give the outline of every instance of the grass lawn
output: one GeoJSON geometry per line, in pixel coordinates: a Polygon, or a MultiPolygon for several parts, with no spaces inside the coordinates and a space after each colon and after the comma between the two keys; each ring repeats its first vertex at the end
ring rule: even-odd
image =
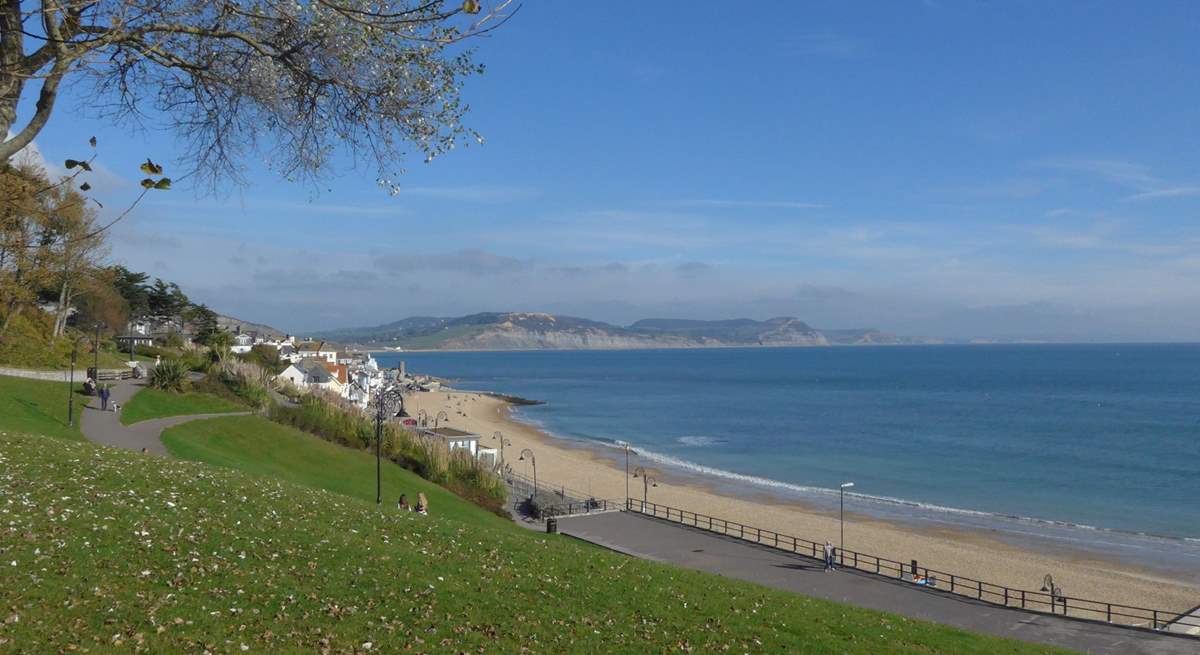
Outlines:
{"type": "MultiPolygon", "coordinates": [[[[281,479],[307,486],[330,491],[374,503],[376,490],[376,461],[373,454],[340,446],[293,428],[281,425],[256,416],[239,416],[196,421],[169,428],[161,436],[170,454],[181,459],[199,461],[281,479]]],[[[384,460],[382,470],[383,503],[392,509],[401,493],[407,494],[410,504],[415,504],[417,492],[425,492],[433,514],[507,530],[523,530],[518,526],[409,471],[384,460]]]]}
{"type": "Polygon", "coordinates": [[[440,515],[425,517],[388,508],[379,513],[370,502],[242,472],[36,436],[0,435],[0,497],[8,498],[0,541],[0,652],[324,653],[422,652],[427,653],[814,653],[1026,654],[1063,652],[784,593],[741,582],[584,548],[561,536],[516,533],[440,515]]]}
{"type": "Polygon", "coordinates": [[[88,401],[87,397],[78,392],[82,385],[76,383],[74,426],[68,426],[68,384],[64,382],[54,382],[4,376],[0,376],[0,430],[35,433],[76,440],[84,440],[78,427],[80,414],[88,401]]]}
{"type": "Polygon", "coordinates": [[[200,393],[177,393],[162,391],[157,389],[145,388],[135,394],[129,402],[122,408],[120,420],[126,425],[146,420],[181,415],[249,411],[246,406],[213,395],[200,393]]]}

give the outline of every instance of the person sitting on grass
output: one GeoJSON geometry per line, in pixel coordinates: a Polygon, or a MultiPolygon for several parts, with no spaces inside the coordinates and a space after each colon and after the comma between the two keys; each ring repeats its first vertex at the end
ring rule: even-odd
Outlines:
{"type": "Polygon", "coordinates": [[[419,514],[426,515],[428,514],[428,505],[426,497],[422,491],[418,495],[418,499],[416,507],[416,510],[419,514]]]}
{"type": "Polygon", "coordinates": [[[399,498],[397,506],[399,510],[404,511],[411,511],[411,508],[408,502],[405,494],[401,494],[399,498]]]}

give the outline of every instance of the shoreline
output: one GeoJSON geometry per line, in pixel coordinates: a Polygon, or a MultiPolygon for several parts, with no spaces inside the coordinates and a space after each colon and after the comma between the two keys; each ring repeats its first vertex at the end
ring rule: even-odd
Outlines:
{"type": "MultiPolygon", "coordinates": [[[[1182,581],[1177,577],[1182,571],[1135,565],[1102,552],[1047,542],[1045,548],[1004,538],[996,529],[906,519],[902,516],[882,518],[851,510],[846,513],[846,547],[899,561],[919,560],[920,565],[1016,588],[1037,589],[1045,572],[1052,573],[1070,596],[1184,613],[1200,600],[1200,580],[1182,581]]],[[[519,472],[525,472],[512,453],[530,447],[537,459],[538,477],[549,489],[560,485],[580,490],[595,498],[625,498],[624,458],[620,450],[602,452],[605,447],[556,437],[514,415],[513,406],[485,393],[448,389],[408,395],[413,410],[448,411],[448,425],[480,434],[482,445],[496,447],[493,433],[500,430],[507,441],[505,459],[519,472]]],[[[808,501],[781,497],[763,489],[738,494],[727,481],[700,473],[680,472],[658,462],[631,456],[630,468],[643,465],[658,482],[649,492],[650,501],[818,541],[838,542],[839,529],[837,514],[808,501]]],[[[641,480],[629,480],[629,495],[639,499],[641,480]]]]}

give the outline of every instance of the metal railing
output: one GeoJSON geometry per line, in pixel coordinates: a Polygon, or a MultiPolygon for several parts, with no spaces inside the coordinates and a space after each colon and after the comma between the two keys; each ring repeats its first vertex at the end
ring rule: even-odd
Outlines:
{"type": "MultiPolygon", "coordinates": [[[[590,493],[561,485],[547,483],[543,480],[539,480],[537,487],[539,495],[554,495],[566,502],[582,502],[592,497],[590,493]]],[[[502,471],[500,475],[509,487],[526,495],[532,495],[533,489],[533,479],[510,469],[502,471]]]]}
{"type": "Polygon", "coordinates": [[[615,499],[588,499],[583,501],[571,502],[548,506],[543,511],[543,518],[589,514],[604,512],[619,511],[626,508],[625,500],[615,499]]]}
{"type": "MultiPolygon", "coordinates": [[[[1161,630],[1170,627],[1172,634],[1200,637],[1186,632],[1192,628],[1200,629],[1200,617],[1161,609],[1154,609],[1066,596],[1058,593],[1014,588],[928,568],[905,563],[865,553],[838,548],[837,555],[840,566],[872,574],[910,581],[936,591],[963,596],[996,605],[1144,629],[1161,630]]],[[[626,510],[728,536],[821,561],[825,544],[706,515],[635,499],[626,499],[626,510]]]]}

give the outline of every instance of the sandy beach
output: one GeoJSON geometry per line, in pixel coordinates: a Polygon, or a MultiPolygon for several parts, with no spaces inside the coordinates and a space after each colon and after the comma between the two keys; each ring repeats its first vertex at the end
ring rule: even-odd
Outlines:
{"type": "MultiPolygon", "coordinates": [[[[949,529],[915,531],[895,523],[848,514],[845,547],[904,562],[914,559],[928,567],[1015,588],[1040,589],[1043,576],[1049,571],[1068,596],[1181,612],[1200,604],[1200,587],[1178,581],[1165,572],[1145,569],[1081,553],[1059,554],[1017,547],[992,537],[982,531],[949,529]]],[[[624,463],[591,450],[574,447],[512,417],[509,404],[486,394],[446,390],[411,394],[405,399],[411,416],[423,409],[432,417],[443,411],[451,418],[442,424],[483,435],[482,445],[499,446],[492,436],[498,430],[512,443],[504,448],[507,462],[518,472],[525,473],[525,463],[516,461],[521,450],[528,447],[536,454],[539,483],[552,487],[561,486],[590,493],[594,498],[623,499],[626,495],[624,463]]],[[[649,490],[650,501],[817,541],[838,541],[838,517],[795,503],[783,502],[766,496],[730,497],[705,486],[701,479],[660,474],[657,486],[649,490]]],[[[631,497],[642,497],[642,479],[629,480],[631,497]]]]}

